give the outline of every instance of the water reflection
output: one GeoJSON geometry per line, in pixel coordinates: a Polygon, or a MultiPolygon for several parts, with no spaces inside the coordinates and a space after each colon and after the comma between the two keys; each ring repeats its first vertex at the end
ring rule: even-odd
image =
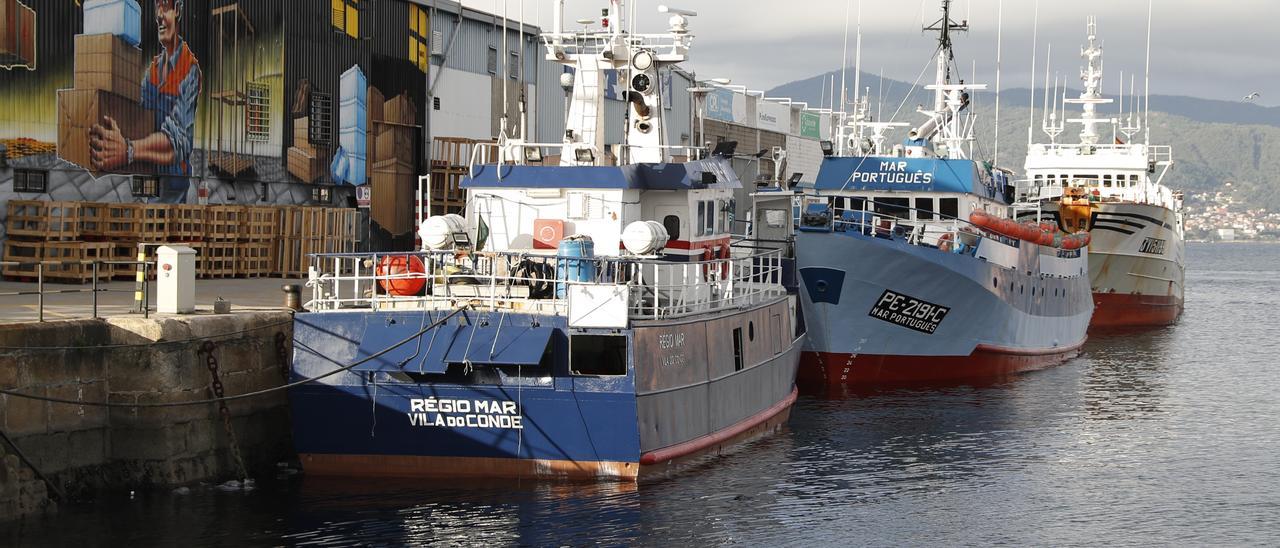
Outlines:
{"type": "Polygon", "coordinates": [[[1167,395],[1166,378],[1176,328],[1117,331],[1091,335],[1083,358],[1087,361],[1081,387],[1084,413],[1087,418],[1098,420],[1133,420],[1154,418],[1163,412],[1162,403],[1167,395]]]}

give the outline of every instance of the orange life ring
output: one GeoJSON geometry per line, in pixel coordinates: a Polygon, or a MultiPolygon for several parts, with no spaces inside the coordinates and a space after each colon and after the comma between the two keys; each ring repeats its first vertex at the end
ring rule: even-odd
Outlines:
{"type": "Polygon", "coordinates": [[[703,261],[702,267],[704,279],[710,279],[710,276],[713,269],[711,261],[715,259],[714,253],[712,247],[704,247],[701,257],[701,261],[703,261]]]}
{"type": "Polygon", "coordinates": [[[952,252],[953,234],[949,233],[945,233],[939,237],[938,242],[937,248],[945,252],[952,252]]]}

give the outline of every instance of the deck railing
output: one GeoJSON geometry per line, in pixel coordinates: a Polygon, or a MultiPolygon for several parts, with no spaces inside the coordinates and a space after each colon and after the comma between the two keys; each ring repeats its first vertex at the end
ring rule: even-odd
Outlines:
{"type": "Polygon", "coordinates": [[[635,320],[675,318],[707,313],[731,307],[747,307],[785,295],[783,250],[760,250],[738,245],[728,257],[709,260],[680,262],[651,258],[625,257],[571,257],[529,252],[475,252],[433,251],[400,253],[314,254],[308,284],[313,294],[305,308],[316,311],[362,308],[385,310],[448,309],[463,303],[487,310],[520,310],[533,313],[564,315],[569,313],[569,297],[575,286],[625,287],[628,318],[635,320]]]}

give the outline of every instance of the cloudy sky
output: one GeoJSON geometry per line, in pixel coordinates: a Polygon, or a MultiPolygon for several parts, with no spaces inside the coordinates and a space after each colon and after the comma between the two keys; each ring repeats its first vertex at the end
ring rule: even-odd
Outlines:
{"type": "MultiPolygon", "coordinates": [[[[849,65],[853,64],[853,31],[861,3],[864,71],[908,82],[914,81],[932,52],[935,42],[920,32],[921,23],[931,23],[941,15],[938,0],[790,0],[649,0],[636,3],[641,32],[665,29],[666,16],[655,11],[659,2],[699,12],[689,25],[696,38],[688,66],[701,77],[728,77],[738,84],[762,90],[840,67],[846,7],[850,10],[849,65]]],[[[1234,101],[1253,91],[1261,92],[1260,105],[1280,105],[1280,34],[1274,23],[1280,19],[1280,0],[1154,0],[1151,65],[1152,93],[1182,95],[1234,101]]],[[[1037,83],[1042,81],[1047,45],[1053,44],[1052,68],[1078,86],[1079,48],[1084,40],[1085,16],[1096,15],[1105,50],[1105,89],[1117,90],[1120,72],[1142,74],[1145,53],[1147,2],[1140,0],[1003,0],[1002,88],[1029,86],[1035,10],[1039,4],[1037,83]]],[[[970,19],[973,31],[956,39],[957,62],[966,68],[977,62],[978,81],[994,85],[999,0],[955,0],[953,19],[970,19]]],[[[525,20],[550,30],[553,0],[524,0],[525,20]]],[[[598,16],[605,0],[566,0],[566,21],[598,16]]],[[[516,19],[522,0],[462,0],[466,6],[500,14],[505,7],[516,19]]]]}

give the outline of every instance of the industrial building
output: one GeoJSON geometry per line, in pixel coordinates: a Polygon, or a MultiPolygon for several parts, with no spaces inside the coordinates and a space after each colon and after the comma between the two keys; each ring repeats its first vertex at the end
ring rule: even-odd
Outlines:
{"type": "MultiPolygon", "coordinates": [[[[0,0],[24,15],[23,40],[34,27],[34,46],[12,47],[0,66],[0,226],[7,259],[51,258],[45,250],[60,246],[59,257],[124,257],[139,243],[168,241],[209,242],[205,254],[231,265],[216,269],[205,260],[203,275],[300,275],[308,253],[362,249],[408,249],[426,205],[415,199],[420,177],[427,176],[432,213],[458,209],[464,202],[456,186],[470,160],[488,158],[475,148],[505,135],[543,143],[560,143],[566,123],[562,65],[545,60],[537,28],[445,0],[256,0],[91,0],[81,3],[29,3],[0,0]],[[240,253],[265,254],[242,272],[240,253]],[[270,247],[248,253],[236,241],[270,247]]],[[[662,77],[669,144],[739,142],[735,167],[746,182],[775,174],[776,149],[788,153],[780,175],[813,178],[820,156],[818,141],[831,132],[831,115],[739,87],[698,88],[693,74],[675,68],[662,77]],[[707,115],[701,124],[695,120],[700,105],[707,115]]],[[[624,105],[614,77],[606,116],[607,143],[621,142],[624,105]]]]}

